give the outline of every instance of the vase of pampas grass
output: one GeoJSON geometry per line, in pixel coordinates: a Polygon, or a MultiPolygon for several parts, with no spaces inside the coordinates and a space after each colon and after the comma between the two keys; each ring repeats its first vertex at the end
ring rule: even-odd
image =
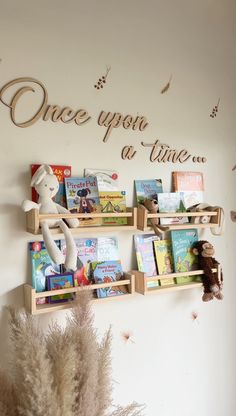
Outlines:
{"type": "Polygon", "coordinates": [[[90,291],[85,290],[80,292],[67,319],[64,329],[56,322],[51,324],[47,333],[43,333],[34,317],[25,312],[18,311],[13,308],[9,308],[9,320],[12,357],[9,374],[0,371],[0,416],[143,416],[143,406],[134,402],[126,407],[112,405],[111,354],[111,329],[106,332],[101,342],[98,342],[97,333],[93,326],[93,316],[90,306],[90,291]]]}

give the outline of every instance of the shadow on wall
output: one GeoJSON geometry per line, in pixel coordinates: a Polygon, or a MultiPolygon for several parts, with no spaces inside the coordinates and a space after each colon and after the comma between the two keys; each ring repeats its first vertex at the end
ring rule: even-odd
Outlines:
{"type": "MultiPolygon", "coordinates": [[[[8,319],[8,315],[7,306],[13,306],[21,309],[24,304],[24,299],[23,286],[21,285],[4,294],[4,304],[2,304],[0,316],[0,358],[1,356],[0,365],[1,367],[6,368],[8,367],[9,363],[7,358],[9,349],[9,336],[8,319]]],[[[3,296],[0,297],[0,303],[2,303],[1,300],[3,296]]]]}

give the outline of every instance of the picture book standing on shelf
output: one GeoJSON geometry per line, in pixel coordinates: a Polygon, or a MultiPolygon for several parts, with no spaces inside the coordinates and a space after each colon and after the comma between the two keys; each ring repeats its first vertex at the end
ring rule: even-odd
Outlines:
{"type": "Polygon", "coordinates": [[[134,236],[134,241],[138,270],[144,273],[146,277],[150,277],[150,282],[147,282],[147,287],[155,287],[159,285],[157,280],[152,282],[151,277],[157,275],[157,271],[155,259],[154,254],[154,249],[153,242],[161,239],[157,236],[152,234],[139,234],[134,236]]]}
{"type": "MultiPolygon", "coordinates": [[[[92,213],[98,213],[102,210],[100,208],[99,197],[98,192],[97,181],[96,177],[76,177],[72,178],[65,179],[65,187],[66,191],[67,207],[71,212],[75,212],[87,214],[92,213]]],[[[79,219],[80,223],[80,226],[85,226],[92,225],[90,226],[98,225],[102,224],[101,218],[91,218],[87,218],[79,219]]]]}
{"type": "Polygon", "coordinates": [[[97,179],[98,191],[118,191],[119,189],[118,183],[119,177],[118,172],[114,170],[86,168],[84,171],[85,177],[92,176],[96,176],[97,179]]]}
{"type": "Polygon", "coordinates": [[[135,187],[137,204],[143,204],[144,200],[147,199],[153,199],[158,200],[158,194],[163,192],[162,185],[162,180],[160,179],[153,179],[151,180],[136,180],[134,181],[135,187]]]}
{"type": "Polygon", "coordinates": [[[186,212],[186,210],[182,200],[180,196],[180,193],[176,192],[171,192],[173,193],[163,193],[159,194],[158,202],[159,208],[159,212],[162,213],[179,213],[180,215],[180,216],[176,217],[171,217],[171,215],[167,218],[160,218],[160,222],[162,225],[173,224],[181,224],[188,223],[188,217],[181,217],[181,216],[181,212],[186,212]]]}
{"type": "MultiPolygon", "coordinates": [[[[124,191],[99,191],[99,196],[101,207],[102,214],[103,213],[119,213],[126,212],[126,192],[124,191]]],[[[125,217],[106,217],[108,218],[103,218],[103,224],[106,225],[126,225],[127,223],[127,218],[125,217]]]]}
{"type": "MultiPolygon", "coordinates": [[[[172,250],[174,263],[174,268],[175,272],[186,272],[198,269],[197,268],[197,257],[193,254],[192,250],[192,246],[194,242],[198,241],[198,234],[197,229],[190,229],[186,230],[175,230],[171,231],[172,250]]],[[[199,278],[195,276],[189,276],[185,277],[180,277],[176,278],[177,283],[181,283],[190,282],[194,280],[199,280],[199,278]]]]}
{"type": "MultiPolygon", "coordinates": [[[[64,273],[64,274],[57,275],[47,276],[47,282],[46,280],[47,285],[47,289],[48,291],[55,290],[66,289],[74,287],[74,281],[73,274],[68,273],[64,273]]],[[[66,294],[62,294],[48,297],[49,303],[53,303],[68,302],[66,301],[71,300],[74,298],[74,294],[72,293],[64,293],[66,294]]]]}
{"type": "Polygon", "coordinates": [[[203,202],[204,184],[203,178],[203,174],[200,172],[178,171],[174,171],[176,172],[172,172],[172,176],[173,190],[180,192],[181,197],[184,203],[186,209],[192,206],[203,202]]]}
{"type": "MultiPolygon", "coordinates": [[[[171,247],[171,241],[169,240],[160,240],[158,241],[154,241],[154,246],[156,262],[157,263],[158,275],[162,275],[169,274],[173,273],[173,261],[171,247]]],[[[165,279],[160,279],[160,285],[163,286],[173,284],[175,283],[173,278],[167,278],[165,279]]]]}
{"type": "MultiPolygon", "coordinates": [[[[60,265],[53,263],[46,249],[45,245],[43,241],[38,241],[29,243],[30,255],[31,260],[32,276],[32,287],[38,292],[44,292],[46,289],[46,277],[49,275],[55,275],[60,274],[61,270],[60,265]]],[[[36,298],[36,304],[42,304],[46,303],[46,298],[36,298]]],[[[60,241],[56,239],[56,244],[60,249],[60,241]]]]}
{"type": "MultiPolygon", "coordinates": [[[[67,178],[71,177],[71,166],[61,165],[50,165],[59,182],[59,188],[57,193],[54,198],[53,198],[56,203],[65,207],[67,206],[66,202],[65,181],[64,183],[65,178],[67,178]]],[[[37,202],[38,202],[38,198],[39,196],[36,191],[34,187],[32,187],[32,201],[37,202]]],[[[32,164],[31,167],[31,176],[33,176],[36,171],[40,166],[40,164],[32,164]]]]}
{"type": "MultiPolygon", "coordinates": [[[[92,266],[93,268],[93,276],[95,283],[107,283],[122,280],[123,274],[122,267],[120,261],[105,261],[103,262],[94,262],[92,266]]],[[[112,286],[114,287],[109,287],[97,289],[97,296],[100,298],[122,295],[128,292],[124,286],[112,286]]]]}

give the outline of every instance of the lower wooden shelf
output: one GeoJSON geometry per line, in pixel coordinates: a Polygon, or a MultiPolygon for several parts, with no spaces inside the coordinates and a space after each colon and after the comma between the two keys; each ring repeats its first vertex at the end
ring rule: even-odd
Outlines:
{"type": "MultiPolygon", "coordinates": [[[[161,285],[153,287],[148,287],[148,284],[162,280],[173,278],[203,275],[203,270],[198,270],[186,272],[177,273],[173,273],[166,275],[159,275],[150,277],[146,277],[144,273],[133,269],[130,273],[135,276],[135,291],[141,294],[145,295],[153,293],[161,293],[165,292],[183,290],[195,288],[203,286],[201,282],[193,282],[185,283],[177,284],[179,283],[169,285],[161,286],[161,285]]],[[[212,273],[217,273],[220,278],[220,265],[216,268],[212,269],[212,273]]]]}
{"type": "Polygon", "coordinates": [[[35,289],[29,284],[24,284],[24,291],[25,307],[27,311],[33,315],[41,314],[70,308],[72,307],[76,299],[76,296],[79,291],[87,290],[94,291],[95,289],[99,289],[109,287],[118,287],[122,286],[127,292],[126,294],[122,295],[106,297],[107,298],[93,298],[92,301],[98,302],[118,300],[134,294],[135,290],[135,278],[133,274],[129,273],[124,273],[124,279],[118,281],[106,283],[92,284],[88,286],[78,287],[56,290],[41,292],[36,293],[35,289]],[[75,299],[66,302],[56,303],[36,304],[37,299],[38,299],[56,295],[68,294],[69,293],[75,293],[75,299]]]}

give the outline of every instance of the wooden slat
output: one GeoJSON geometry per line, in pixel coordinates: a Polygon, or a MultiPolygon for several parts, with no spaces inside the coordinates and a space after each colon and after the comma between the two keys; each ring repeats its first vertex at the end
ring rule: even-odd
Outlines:
{"type": "Polygon", "coordinates": [[[217,216],[218,214],[217,212],[209,211],[202,211],[200,212],[191,212],[175,213],[177,212],[170,213],[172,212],[164,213],[151,214],[149,213],[147,214],[147,218],[159,218],[178,217],[192,217],[211,216],[217,216]]]}

